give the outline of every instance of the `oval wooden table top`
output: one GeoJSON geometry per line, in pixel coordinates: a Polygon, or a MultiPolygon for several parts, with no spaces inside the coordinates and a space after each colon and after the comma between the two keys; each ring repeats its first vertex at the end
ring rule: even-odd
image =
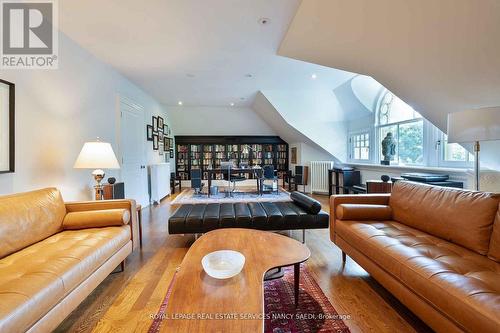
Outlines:
{"type": "Polygon", "coordinates": [[[303,244],[291,238],[274,233],[249,229],[231,229],[214,230],[205,234],[196,241],[188,251],[183,260],[172,287],[161,330],[163,332],[263,332],[264,324],[264,308],[263,279],[266,272],[272,268],[293,265],[307,260],[310,255],[309,249],[303,244]],[[231,279],[221,280],[210,277],[204,272],[201,262],[204,255],[217,250],[234,250],[242,253],[245,257],[245,264],[241,273],[231,279]]]}

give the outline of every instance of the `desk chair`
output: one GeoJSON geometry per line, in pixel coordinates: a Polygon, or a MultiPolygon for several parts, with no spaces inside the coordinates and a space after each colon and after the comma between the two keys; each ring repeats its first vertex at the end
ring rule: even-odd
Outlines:
{"type": "Polygon", "coordinates": [[[263,190],[267,190],[273,193],[275,185],[274,187],[275,182],[276,184],[276,194],[279,194],[279,189],[278,178],[275,172],[274,167],[273,165],[264,165],[263,168],[263,179],[261,183],[261,186],[263,190]],[[272,181],[272,185],[266,185],[265,186],[264,181],[268,181],[270,180],[272,181]]]}
{"type": "Polygon", "coordinates": [[[224,179],[228,181],[228,191],[226,191],[226,196],[227,196],[231,197],[236,188],[236,182],[240,182],[246,180],[246,178],[237,173],[232,173],[231,171],[233,166],[233,162],[229,161],[231,162],[221,162],[221,170],[223,171],[224,179]],[[233,188],[231,191],[231,182],[233,184],[233,188]]]}
{"type": "Polygon", "coordinates": [[[204,185],[202,181],[202,174],[201,169],[191,169],[190,175],[191,181],[191,189],[192,187],[195,191],[195,194],[198,195],[202,192],[203,186],[204,185]]]}

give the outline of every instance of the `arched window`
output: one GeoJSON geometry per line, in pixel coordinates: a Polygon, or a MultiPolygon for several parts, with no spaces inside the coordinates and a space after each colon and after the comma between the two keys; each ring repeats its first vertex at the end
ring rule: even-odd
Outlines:
{"type": "MultiPolygon", "coordinates": [[[[393,136],[396,146],[395,156],[392,157],[392,162],[396,164],[411,165],[422,165],[424,162],[424,122],[422,116],[410,106],[389,91],[381,96],[377,116],[377,128],[380,141],[382,141],[390,132],[393,136]]],[[[383,158],[381,151],[380,153],[381,158],[383,158]]]]}

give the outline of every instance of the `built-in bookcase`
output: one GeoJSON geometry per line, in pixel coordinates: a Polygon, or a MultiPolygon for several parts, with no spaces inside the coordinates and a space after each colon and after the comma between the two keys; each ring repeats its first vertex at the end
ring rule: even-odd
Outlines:
{"type": "MultiPolygon", "coordinates": [[[[250,166],[256,166],[273,165],[276,171],[288,171],[288,144],[280,138],[275,136],[175,136],[176,148],[176,167],[177,175],[183,180],[189,180],[190,176],[190,170],[196,168],[201,168],[203,173],[203,178],[208,179],[208,170],[212,168],[220,168],[222,161],[234,160],[237,165],[244,163],[250,166]]],[[[215,179],[223,179],[223,174],[219,173],[214,176],[215,179]]]]}

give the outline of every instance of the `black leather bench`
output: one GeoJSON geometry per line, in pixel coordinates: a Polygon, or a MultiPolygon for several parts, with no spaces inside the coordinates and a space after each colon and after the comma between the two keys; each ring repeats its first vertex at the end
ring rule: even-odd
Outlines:
{"type": "Polygon", "coordinates": [[[329,228],[329,215],[322,210],[319,202],[299,192],[293,192],[291,196],[292,202],[265,202],[231,203],[189,204],[180,206],[169,219],[169,234],[198,234],[221,228],[248,228],[274,231],[283,230],[312,229],[329,228]]]}

